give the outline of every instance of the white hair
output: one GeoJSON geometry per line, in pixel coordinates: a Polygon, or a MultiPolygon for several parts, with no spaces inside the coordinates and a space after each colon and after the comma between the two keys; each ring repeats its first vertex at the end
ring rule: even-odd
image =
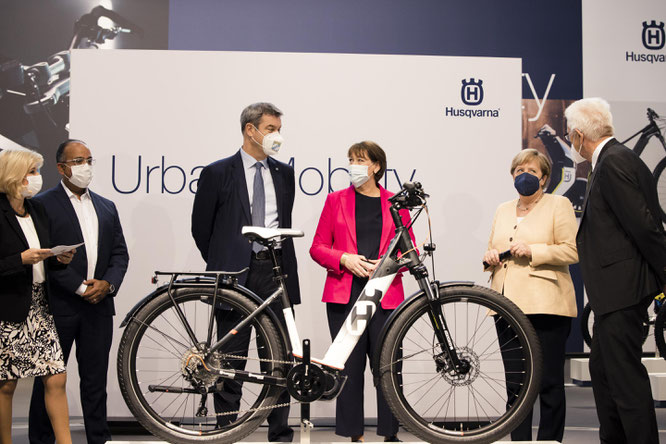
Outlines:
{"type": "Polygon", "coordinates": [[[583,135],[593,141],[599,140],[605,137],[612,136],[614,132],[612,119],[612,115],[610,111],[610,106],[607,101],[601,98],[596,97],[578,100],[567,107],[564,114],[567,121],[567,127],[569,132],[576,129],[583,133],[583,135]]]}

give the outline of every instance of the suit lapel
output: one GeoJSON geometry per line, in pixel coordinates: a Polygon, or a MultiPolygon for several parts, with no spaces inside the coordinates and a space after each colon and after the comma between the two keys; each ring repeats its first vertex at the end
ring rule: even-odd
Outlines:
{"type": "Polygon", "coordinates": [[[240,200],[244,216],[245,216],[245,225],[251,225],[251,217],[249,199],[244,169],[240,151],[238,151],[234,157],[231,165],[233,178],[238,190],[238,196],[240,200]]]}
{"type": "MultiPolygon", "coordinates": [[[[103,235],[106,231],[112,232],[111,229],[107,230],[104,229],[103,224],[107,219],[103,217],[99,201],[98,196],[91,191],[88,189],[91,199],[97,218],[98,228],[97,251],[97,255],[96,268],[100,265],[101,251],[106,251],[106,246],[104,241],[109,237],[103,235]]],[[[93,271],[93,276],[97,276],[97,268],[93,271]]]]}
{"type": "Polygon", "coordinates": [[[9,224],[24,244],[26,248],[29,248],[27,240],[16,218],[16,214],[10,204],[8,199],[4,193],[0,199],[0,207],[2,207],[3,213],[9,224]]]}
{"type": "Polygon", "coordinates": [[[582,209],[581,214],[581,223],[585,215],[585,214],[590,194],[594,185],[596,176],[598,171],[601,167],[602,159],[607,151],[608,147],[616,143],[616,139],[611,138],[604,146],[599,154],[595,168],[592,171],[589,177],[582,209]]]}
{"type": "Polygon", "coordinates": [[[355,247],[357,244],[356,232],[355,215],[355,191],[353,186],[351,186],[347,189],[341,193],[341,205],[342,213],[346,223],[351,238],[353,242],[352,243],[355,247]]]}
{"type": "Polygon", "coordinates": [[[283,207],[283,201],[284,199],[281,191],[284,189],[284,184],[282,172],[280,167],[276,161],[270,157],[268,157],[267,160],[269,171],[271,175],[273,182],[274,190],[276,197],[276,202],[278,214],[278,219],[279,227],[283,227],[284,216],[283,207]]]}
{"type": "Polygon", "coordinates": [[[381,257],[382,251],[386,251],[388,242],[393,238],[395,231],[393,228],[393,221],[390,212],[390,204],[388,200],[389,194],[387,190],[380,186],[380,196],[382,215],[382,232],[381,236],[379,253],[381,257]]]}
{"type": "Polygon", "coordinates": [[[73,206],[68,196],[63,187],[61,182],[56,188],[55,196],[57,201],[61,206],[64,212],[67,216],[72,226],[76,228],[79,235],[79,242],[83,242],[83,236],[81,227],[73,206]]]}
{"type": "Polygon", "coordinates": [[[53,246],[48,244],[47,240],[49,239],[48,226],[44,224],[45,220],[40,217],[36,217],[36,214],[33,210],[34,207],[30,201],[26,198],[25,203],[26,208],[28,208],[31,213],[32,220],[40,243],[41,248],[50,248],[53,246]]]}

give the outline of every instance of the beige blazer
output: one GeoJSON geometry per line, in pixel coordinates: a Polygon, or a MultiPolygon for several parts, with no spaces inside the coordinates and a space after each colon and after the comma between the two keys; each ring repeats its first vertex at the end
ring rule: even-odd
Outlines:
{"type": "Polygon", "coordinates": [[[503,294],[515,303],[525,314],[552,314],[576,318],[577,312],[574,287],[567,265],[579,262],[575,240],[577,229],[577,223],[572,205],[568,199],[558,195],[545,194],[542,198],[520,223],[517,222],[516,211],[517,199],[501,204],[496,211],[489,240],[488,249],[497,249],[500,253],[509,249],[513,242],[522,241],[531,247],[532,259],[522,258],[509,258],[499,265],[490,269],[493,289],[503,294]]]}

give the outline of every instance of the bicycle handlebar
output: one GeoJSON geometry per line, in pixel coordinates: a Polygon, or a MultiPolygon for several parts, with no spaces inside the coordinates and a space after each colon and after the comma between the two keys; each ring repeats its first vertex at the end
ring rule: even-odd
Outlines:
{"type": "Polygon", "coordinates": [[[411,209],[420,206],[424,204],[429,195],[424,192],[421,183],[417,182],[404,182],[401,190],[393,196],[388,199],[394,209],[398,210],[404,208],[411,209]]]}

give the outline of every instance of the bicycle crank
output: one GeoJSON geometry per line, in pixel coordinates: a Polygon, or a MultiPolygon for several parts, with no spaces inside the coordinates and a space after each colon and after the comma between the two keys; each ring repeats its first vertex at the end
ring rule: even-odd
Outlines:
{"type": "Polygon", "coordinates": [[[299,364],[291,368],[287,376],[287,388],[290,395],[295,399],[301,402],[313,402],[321,398],[326,389],[326,375],[322,369],[312,364],[299,364]]]}

